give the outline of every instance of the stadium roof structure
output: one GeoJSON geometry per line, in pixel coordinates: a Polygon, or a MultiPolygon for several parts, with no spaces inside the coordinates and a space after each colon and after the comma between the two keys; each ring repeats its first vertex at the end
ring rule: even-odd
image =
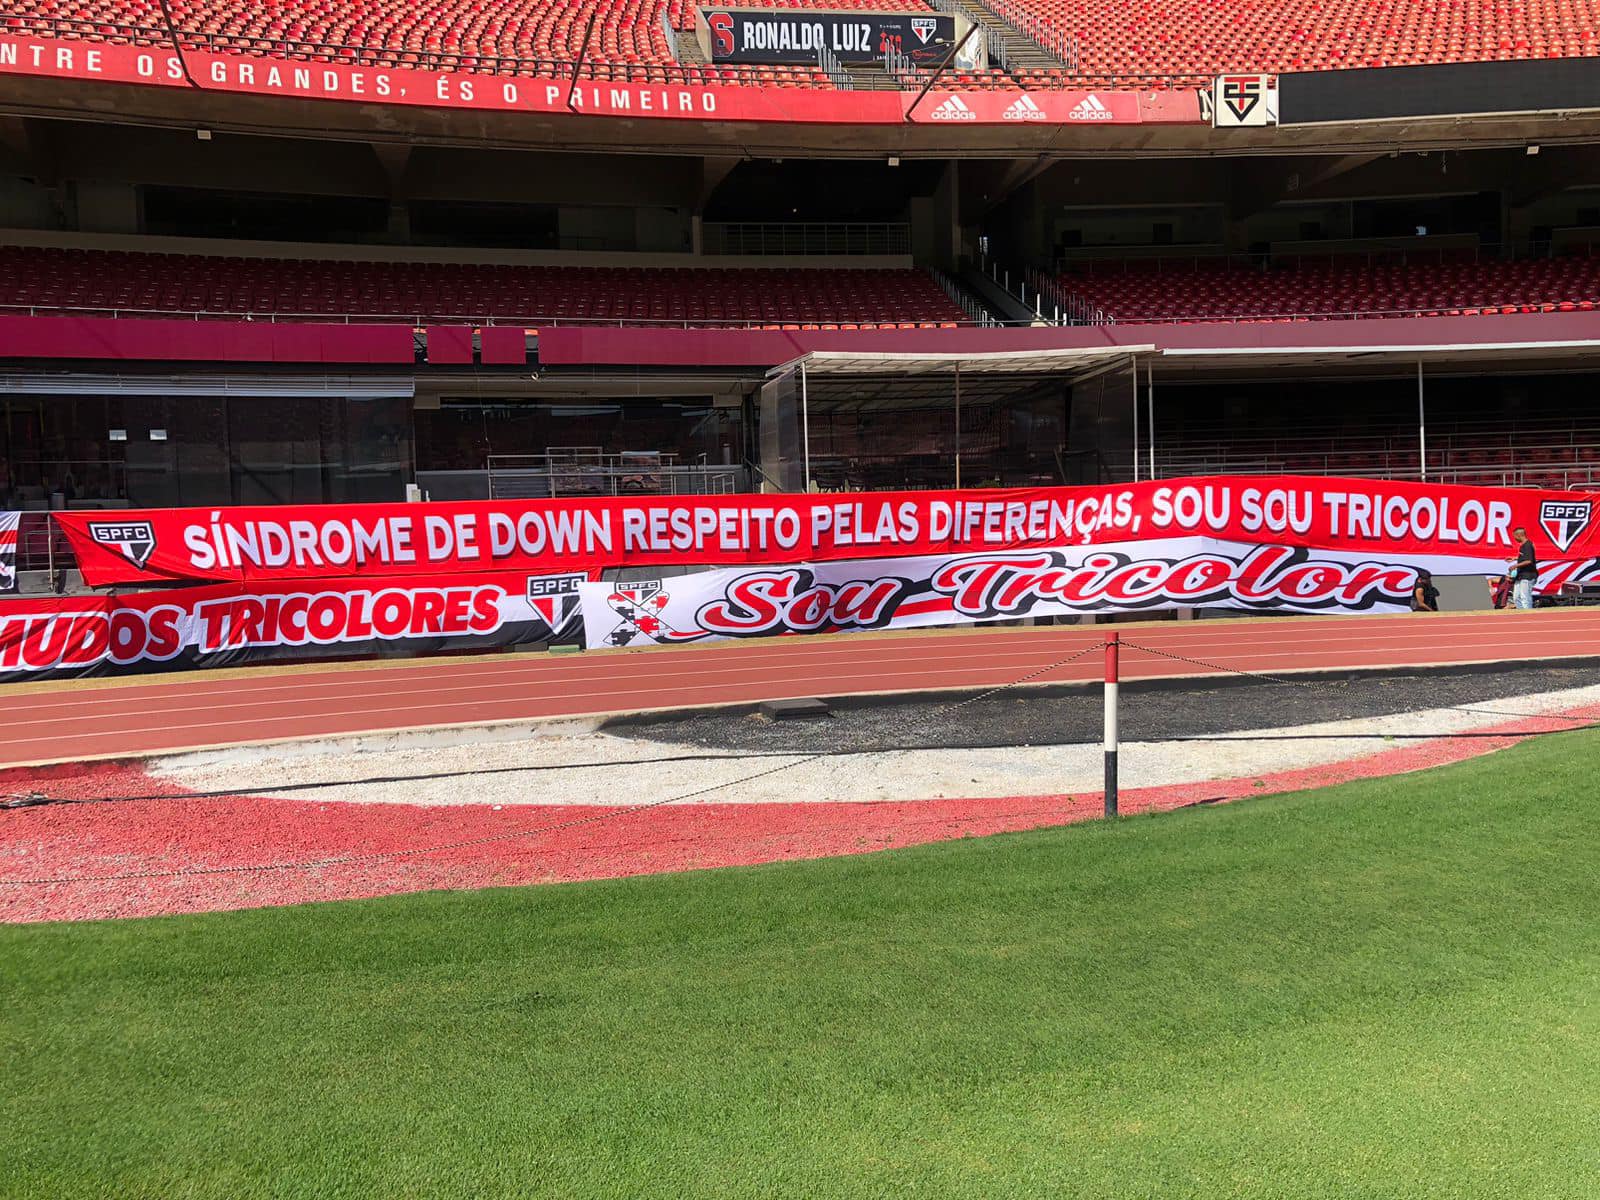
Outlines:
{"type": "Polygon", "coordinates": [[[769,371],[771,377],[802,369],[810,377],[845,376],[871,376],[910,379],[942,374],[1027,375],[1049,374],[1079,380],[1113,367],[1126,366],[1133,357],[1156,351],[1155,345],[1092,346],[985,352],[880,352],[868,350],[817,350],[807,352],[769,371]]]}
{"type": "Polygon", "coordinates": [[[1443,343],[1395,341],[1391,344],[1275,345],[1218,347],[1168,347],[1155,356],[1163,375],[1255,377],[1266,375],[1302,375],[1315,371],[1335,372],[1352,378],[1402,374],[1424,368],[1431,374],[1476,374],[1492,368],[1538,372],[1593,369],[1600,352],[1600,338],[1443,343]]]}

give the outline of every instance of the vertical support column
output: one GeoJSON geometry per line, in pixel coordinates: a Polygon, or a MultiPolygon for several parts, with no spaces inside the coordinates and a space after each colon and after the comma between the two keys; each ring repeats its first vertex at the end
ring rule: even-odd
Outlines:
{"type": "Polygon", "coordinates": [[[802,361],[799,368],[801,387],[802,441],[802,462],[803,468],[802,491],[808,495],[812,489],[812,479],[809,462],[810,441],[809,436],[809,411],[807,373],[804,361],[802,361]]]}
{"type": "Polygon", "coordinates": [[[1118,816],[1118,703],[1120,634],[1114,630],[1106,633],[1105,652],[1104,700],[1104,815],[1108,818],[1118,816]]]}
{"type": "Polygon", "coordinates": [[[1427,466],[1426,461],[1427,451],[1423,363],[1420,358],[1417,362],[1417,394],[1419,429],[1419,479],[1426,483],[1427,475],[1427,466]]]}
{"type": "Polygon", "coordinates": [[[1132,478],[1133,482],[1140,482],[1140,424],[1139,377],[1137,357],[1131,359],[1132,391],[1132,478]]]}
{"type": "Polygon", "coordinates": [[[961,404],[960,381],[960,361],[955,363],[954,390],[954,422],[955,426],[954,477],[954,488],[960,490],[962,485],[961,478],[961,404]]]}
{"type": "Polygon", "coordinates": [[[1146,438],[1148,446],[1149,461],[1148,480],[1154,480],[1156,476],[1155,441],[1153,365],[1153,358],[1147,360],[1146,383],[1147,407],[1146,438]]]}

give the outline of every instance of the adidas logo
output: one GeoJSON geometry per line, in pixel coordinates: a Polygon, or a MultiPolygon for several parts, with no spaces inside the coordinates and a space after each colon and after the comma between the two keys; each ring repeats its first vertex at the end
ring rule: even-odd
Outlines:
{"type": "Polygon", "coordinates": [[[1068,114],[1070,120],[1079,121],[1108,121],[1116,119],[1114,113],[1104,105],[1097,95],[1091,93],[1073,109],[1068,114]]]}
{"type": "Polygon", "coordinates": [[[932,120],[943,121],[976,121],[976,115],[958,95],[951,95],[931,112],[930,116],[932,120]]]}
{"type": "Polygon", "coordinates": [[[1029,95],[1023,94],[1003,112],[1002,119],[1008,121],[1042,121],[1047,119],[1046,114],[1029,95]]]}

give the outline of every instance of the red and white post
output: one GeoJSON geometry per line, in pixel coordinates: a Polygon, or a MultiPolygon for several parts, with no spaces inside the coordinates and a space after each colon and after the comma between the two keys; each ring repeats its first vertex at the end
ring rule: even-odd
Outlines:
{"type": "Polygon", "coordinates": [[[1107,632],[1105,646],[1104,702],[1104,814],[1107,818],[1118,816],[1118,705],[1120,633],[1107,632]]]}

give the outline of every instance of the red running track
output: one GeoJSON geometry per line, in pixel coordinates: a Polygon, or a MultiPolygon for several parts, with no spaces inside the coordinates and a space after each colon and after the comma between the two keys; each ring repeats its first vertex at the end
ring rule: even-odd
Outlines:
{"type": "MultiPolygon", "coordinates": [[[[1103,666],[1093,651],[1062,667],[1041,669],[1104,641],[1104,627],[1046,627],[956,630],[903,635],[863,634],[824,639],[795,638],[680,649],[376,663],[344,667],[260,668],[217,676],[202,672],[132,684],[88,681],[55,690],[17,696],[0,739],[0,766],[83,760],[280,740],[522,720],[589,716],[792,698],[978,688],[1014,682],[1037,672],[1033,684],[1098,680],[1103,666]]],[[[1600,609],[1546,611],[1131,624],[1118,627],[1130,646],[1122,652],[1122,678],[1196,677],[1238,670],[1271,674],[1600,657],[1600,609]],[[1144,652],[1139,645],[1202,662],[1191,663],[1144,652]]]]}

